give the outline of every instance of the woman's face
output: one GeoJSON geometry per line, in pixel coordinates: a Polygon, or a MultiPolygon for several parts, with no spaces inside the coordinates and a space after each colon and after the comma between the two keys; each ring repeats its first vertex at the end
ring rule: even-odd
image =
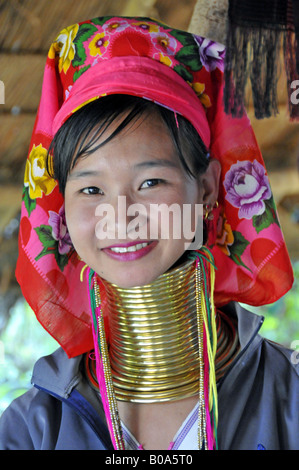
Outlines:
{"type": "MultiPolygon", "coordinates": [[[[195,213],[196,204],[214,203],[217,197],[218,177],[218,165],[211,164],[206,173],[199,179],[191,178],[183,169],[165,125],[157,115],[149,115],[144,119],[138,120],[92,154],[78,160],[68,176],[65,192],[65,206],[67,226],[74,246],[81,259],[104,279],[121,287],[131,287],[150,283],[170,268],[183,254],[193,238],[197,220],[195,213]],[[186,219],[190,226],[186,228],[186,219]]],[[[110,135],[118,123],[114,123],[109,130],[110,135]]],[[[103,141],[109,135],[103,134],[103,141]]]]}

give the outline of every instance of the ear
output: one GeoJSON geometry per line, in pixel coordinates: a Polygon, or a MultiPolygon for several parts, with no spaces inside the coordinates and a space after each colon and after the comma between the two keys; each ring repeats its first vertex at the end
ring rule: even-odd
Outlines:
{"type": "Polygon", "coordinates": [[[218,198],[219,186],[221,171],[221,165],[219,161],[215,159],[211,159],[208,167],[205,173],[200,175],[198,185],[199,183],[199,193],[200,199],[199,203],[204,204],[208,204],[213,207],[218,198]]]}

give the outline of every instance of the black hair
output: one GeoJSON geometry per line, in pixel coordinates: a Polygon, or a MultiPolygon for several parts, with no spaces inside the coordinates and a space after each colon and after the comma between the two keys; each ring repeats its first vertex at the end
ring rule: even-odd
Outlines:
{"type": "Polygon", "coordinates": [[[184,169],[189,175],[194,177],[205,172],[209,164],[208,151],[198,133],[188,120],[170,110],[145,99],[129,95],[119,95],[115,94],[97,99],[87,104],[74,113],[61,127],[54,136],[49,149],[47,163],[48,173],[58,181],[60,192],[64,195],[68,174],[74,166],[79,158],[89,155],[109,141],[142,116],[146,117],[153,112],[158,113],[166,125],[184,169]],[[124,116],[117,128],[108,136],[106,140],[99,143],[99,139],[115,119],[124,116]],[[53,155],[53,168],[50,164],[49,155],[53,155]]]}

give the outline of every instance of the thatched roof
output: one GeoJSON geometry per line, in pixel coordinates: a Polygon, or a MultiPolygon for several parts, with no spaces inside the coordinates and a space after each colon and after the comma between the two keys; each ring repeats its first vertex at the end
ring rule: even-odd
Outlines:
{"type": "MultiPolygon", "coordinates": [[[[1,253],[0,258],[0,296],[15,285],[14,270],[17,253],[17,218],[19,213],[25,162],[37,107],[39,102],[43,71],[46,57],[50,44],[60,30],[67,25],[93,17],[108,15],[135,15],[155,17],[177,28],[188,29],[197,0],[52,0],[0,0],[0,80],[5,84],[5,103],[0,105],[0,230],[1,253]]],[[[253,125],[269,171],[272,187],[278,203],[279,212],[292,258],[299,258],[299,183],[297,161],[299,150],[299,124],[290,123],[287,114],[286,91],[285,79],[282,73],[280,92],[280,113],[277,117],[258,121],[252,117],[253,125]]],[[[253,113],[249,104],[248,109],[251,118],[253,113]]],[[[193,22],[193,27],[197,29],[197,22],[193,22]]]]}

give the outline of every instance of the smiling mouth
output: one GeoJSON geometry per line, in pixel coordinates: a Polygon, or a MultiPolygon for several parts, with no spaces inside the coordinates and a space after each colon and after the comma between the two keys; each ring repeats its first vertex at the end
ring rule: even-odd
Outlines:
{"type": "Polygon", "coordinates": [[[145,242],[143,243],[142,243],[126,247],[122,246],[112,247],[109,248],[110,250],[116,253],[120,253],[135,252],[142,249],[149,245],[150,242],[145,242]]]}
{"type": "Polygon", "coordinates": [[[122,244],[110,246],[102,249],[106,254],[116,260],[123,261],[133,261],[143,257],[149,253],[157,245],[158,241],[141,241],[140,243],[132,242],[126,244],[122,244]]]}

